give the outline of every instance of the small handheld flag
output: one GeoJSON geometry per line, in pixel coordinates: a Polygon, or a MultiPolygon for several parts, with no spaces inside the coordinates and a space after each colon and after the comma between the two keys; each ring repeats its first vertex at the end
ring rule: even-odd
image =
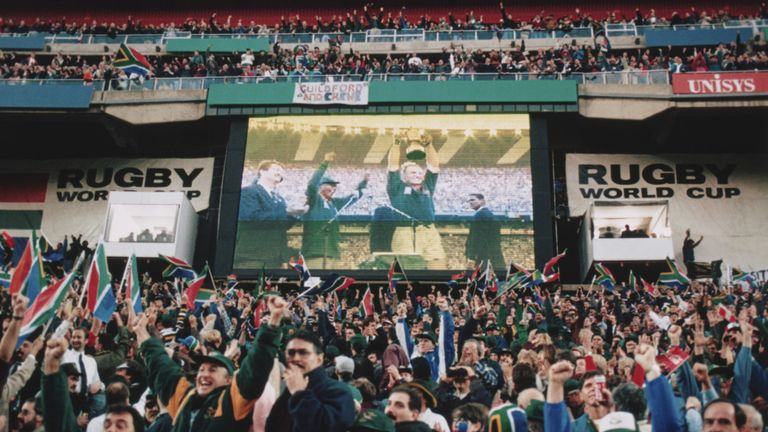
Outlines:
{"type": "Polygon", "coordinates": [[[675,261],[667,257],[666,262],[670,271],[660,273],[658,281],[661,284],[671,286],[677,288],[683,288],[691,283],[691,280],[685,275],[685,271],[679,268],[675,262],[675,261]]]}
{"type": "Polygon", "coordinates": [[[201,305],[211,299],[216,294],[214,281],[210,273],[207,262],[199,276],[190,282],[186,292],[187,296],[187,305],[190,310],[195,309],[195,305],[197,304],[201,305]]]}
{"type": "Polygon", "coordinates": [[[362,313],[364,318],[366,318],[373,315],[374,311],[373,302],[373,295],[371,291],[370,287],[368,287],[363,296],[360,305],[360,310],[362,313]]]}
{"type": "Polygon", "coordinates": [[[88,272],[85,282],[85,289],[88,295],[88,308],[92,311],[94,317],[105,323],[110,321],[112,314],[116,308],[116,301],[110,281],[110,275],[108,271],[107,258],[104,249],[103,243],[99,243],[97,247],[88,272]]]}
{"type": "Polygon", "coordinates": [[[124,299],[130,299],[136,314],[142,313],[143,309],[140,296],[141,292],[140,281],[139,279],[135,254],[132,254],[127,262],[120,287],[124,290],[124,299]]]}
{"type": "Polygon", "coordinates": [[[289,264],[299,275],[300,280],[303,286],[311,277],[310,271],[305,263],[304,257],[300,253],[298,258],[295,262],[293,257],[290,257],[289,264]]]}
{"type": "Polygon", "coordinates": [[[162,273],[163,278],[174,278],[178,277],[184,280],[189,280],[197,278],[197,275],[190,264],[183,260],[172,256],[166,256],[161,254],[158,256],[169,264],[162,273]]]}
{"type": "Polygon", "coordinates": [[[600,263],[596,263],[594,266],[597,277],[595,280],[596,283],[603,286],[610,291],[614,289],[616,285],[616,281],[614,277],[607,267],[600,263]]]}

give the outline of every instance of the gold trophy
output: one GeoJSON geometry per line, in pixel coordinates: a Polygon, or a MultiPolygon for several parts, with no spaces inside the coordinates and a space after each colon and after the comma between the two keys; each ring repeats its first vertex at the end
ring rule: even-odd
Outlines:
{"type": "Polygon", "coordinates": [[[398,137],[397,136],[398,144],[406,144],[406,158],[411,161],[418,161],[426,159],[426,152],[425,147],[432,143],[432,139],[431,135],[425,134],[420,134],[419,130],[415,128],[410,128],[400,133],[398,137]]]}

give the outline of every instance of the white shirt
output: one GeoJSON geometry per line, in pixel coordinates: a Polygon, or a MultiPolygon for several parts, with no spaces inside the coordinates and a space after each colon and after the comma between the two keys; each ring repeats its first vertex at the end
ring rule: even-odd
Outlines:
{"type": "MultiPolygon", "coordinates": [[[[82,353],[82,358],[85,369],[86,382],[88,386],[94,383],[100,383],[101,381],[98,371],[97,365],[94,358],[84,353],[78,352],[72,349],[70,349],[65,352],[62,363],[73,363],[82,374],[84,372],[80,369],[79,358],[82,353]]],[[[80,381],[78,381],[76,392],[80,392],[80,381]]]]}
{"type": "Polygon", "coordinates": [[[433,412],[428,408],[418,416],[418,420],[427,424],[429,428],[435,430],[450,431],[451,429],[448,424],[446,420],[442,415],[433,412]],[[439,429],[435,426],[440,425],[439,429]]]}
{"type": "Polygon", "coordinates": [[[241,63],[243,66],[248,65],[254,66],[253,65],[255,57],[253,54],[252,54],[245,53],[241,55],[241,63]]]}

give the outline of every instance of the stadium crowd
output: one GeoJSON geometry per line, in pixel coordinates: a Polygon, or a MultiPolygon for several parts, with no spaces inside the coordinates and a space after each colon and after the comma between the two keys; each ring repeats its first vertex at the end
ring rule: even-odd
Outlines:
{"type": "MultiPolygon", "coordinates": [[[[607,50],[566,44],[548,49],[526,50],[524,46],[513,50],[473,50],[458,46],[445,47],[440,54],[371,55],[353,51],[345,51],[337,45],[324,48],[300,46],[295,49],[285,49],[276,44],[272,52],[247,52],[224,55],[195,52],[188,56],[146,56],[152,67],[149,78],[208,77],[236,78],[242,82],[257,81],[326,80],[328,75],[338,79],[363,80],[386,74],[392,79],[419,79],[418,75],[437,74],[437,79],[460,79],[477,73],[488,79],[505,78],[505,74],[525,73],[528,79],[547,79],[579,73],[628,71],[647,78],[649,72],[664,71],[675,73],[694,71],[739,71],[768,69],[765,40],[756,37],[715,46],[667,49],[607,50]]],[[[145,77],[129,76],[113,65],[114,56],[86,57],[60,53],[53,55],[17,55],[11,52],[2,54],[0,65],[0,78],[8,80],[43,79],[77,79],[89,83],[98,80],[109,81],[108,88],[124,89],[130,79],[144,81],[145,77]]]]}
{"type": "Polygon", "coordinates": [[[716,10],[698,10],[694,4],[682,13],[675,11],[668,16],[658,16],[653,8],[645,11],[638,8],[631,13],[614,9],[605,13],[603,17],[593,16],[590,12],[575,8],[573,12],[559,16],[543,10],[531,17],[521,19],[514,10],[510,11],[500,1],[498,17],[477,15],[472,9],[457,17],[449,10],[444,16],[434,17],[427,15],[409,16],[406,7],[387,9],[383,6],[375,7],[373,3],[366,3],[362,8],[328,16],[303,17],[296,15],[282,16],[277,23],[258,23],[253,19],[229,16],[224,20],[215,13],[208,17],[196,18],[188,17],[178,22],[143,23],[142,19],[128,15],[123,23],[90,20],[86,17],[80,22],[66,18],[48,20],[39,18],[14,20],[0,18],[0,33],[27,33],[31,32],[78,35],[96,34],[114,36],[128,34],[156,34],[182,32],[213,34],[326,33],[347,33],[381,29],[417,29],[447,31],[472,30],[487,30],[494,31],[506,29],[535,30],[557,30],[569,32],[576,27],[593,27],[599,31],[605,24],[632,23],[640,25],[665,26],[695,24],[713,24],[735,19],[768,19],[768,8],[763,4],[751,14],[732,14],[727,7],[716,10]]]}
{"type": "Polygon", "coordinates": [[[147,272],[140,277],[140,309],[117,289],[117,309],[104,323],[82,302],[84,283],[82,275],[65,276],[61,305],[48,306],[56,315],[35,327],[30,324],[45,309],[20,294],[1,293],[2,338],[0,342],[0,428],[13,431],[204,431],[225,429],[231,431],[553,431],[761,431],[768,411],[768,364],[765,287],[752,280],[719,285],[707,279],[667,286],[605,283],[566,291],[556,282],[487,285],[475,277],[456,277],[443,286],[411,284],[402,274],[396,288],[356,286],[303,293],[293,284],[270,285],[264,277],[257,286],[240,286],[233,277],[218,283],[215,294],[201,301],[181,280],[153,280],[147,272]]]}

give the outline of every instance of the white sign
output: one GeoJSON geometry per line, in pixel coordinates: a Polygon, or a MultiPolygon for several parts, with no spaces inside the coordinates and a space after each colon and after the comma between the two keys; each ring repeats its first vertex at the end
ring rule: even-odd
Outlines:
{"type": "Polygon", "coordinates": [[[351,105],[368,105],[369,82],[325,82],[323,83],[296,83],[294,89],[293,104],[328,105],[332,104],[351,105]]]}
{"type": "MultiPolygon", "coordinates": [[[[189,199],[195,211],[199,212],[209,207],[214,161],[213,157],[192,159],[95,159],[28,161],[6,161],[0,179],[0,208],[10,218],[15,211],[42,211],[41,229],[52,244],[63,240],[64,236],[80,234],[92,244],[99,239],[107,214],[109,191],[135,191],[152,192],[183,191],[189,199]]],[[[12,235],[14,230],[4,225],[4,220],[0,217],[0,230],[8,230],[12,235]]]]}
{"type": "Polygon", "coordinates": [[[568,154],[566,158],[566,178],[570,211],[573,216],[583,215],[593,201],[613,202],[669,201],[669,218],[677,259],[682,260],[682,245],[687,228],[696,242],[702,234],[705,238],[695,250],[696,261],[711,261],[720,259],[745,271],[768,268],[768,234],[764,217],[768,212],[768,176],[764,168],[768,163],[768,157],[753,155],[637,155],[601,154],[568,154]]]}

